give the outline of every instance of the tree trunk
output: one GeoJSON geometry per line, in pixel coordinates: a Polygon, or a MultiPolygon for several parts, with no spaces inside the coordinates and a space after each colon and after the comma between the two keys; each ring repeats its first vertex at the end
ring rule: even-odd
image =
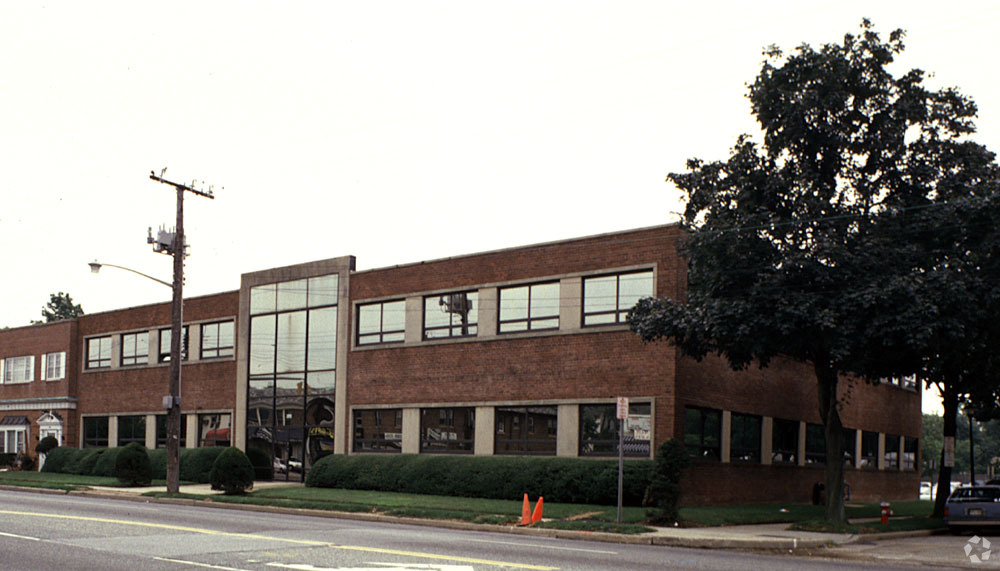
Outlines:
{"type": "Polygon", "coordinates": [[[817,360],[814,364],[818,383],[819,402],[820,414],[824,424],[826,447],[826,521],[842,524],[846,523],[844,495],[844,432],[839,413],[837,396],[838,380],[837,372],[827,363],[821,363],[817,360]]]}
{"type": "MultiPolygon", "coordinates": [[[[957,419],[958,397],[953,388],[954,384],[945,380],[941,393],[943,412],[943,436],[945,441],[950,437],[954,440],[957,430],[957,419]]],[[[944,465],[944,445],[942,449],[936,496],[932,517],[937,518],[943,518],[945,503],[951,491],[951,479],[953,467],[944,465]]]]}

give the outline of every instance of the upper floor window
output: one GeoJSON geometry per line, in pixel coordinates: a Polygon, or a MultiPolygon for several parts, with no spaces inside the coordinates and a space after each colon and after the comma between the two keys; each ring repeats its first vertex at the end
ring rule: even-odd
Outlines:
{"type": "Polygon", "coordinates": [[[338,299],[338,274],[326,275],[278,283],[266,284],[251,288],[250,295],[250,315],[256,315],[291,310],[337,305],[338,299]]]}
{"type": "Polygon", "coordinates": [[[86,340],[86,353],[87,357],[86,364],[87,369],[107,368],[111,366],[111,354],[112,340],[111,336],[104,336],[92,338],[86,340]]]}
{"type": "Polygon", "coordinates": [[[149,336],[148,332],[122,334],[121,339],[122,346],[121,353],[121,365],[126,366],[139,365],[148,363],[149,351],[149,336]]]}
{"type": "Polygon", "coordinates": [[[642,298],[653,296],[653,272],[650,270],[612,275],[584,278],[583,283],[583,325],[594,325],[620,323],[625,322],[628,311],[642,298]]]}
{"type": "Polygon", "coordinates": [[[201,325],[201,359],[226,357],[230,357],[234,355],[234,323],[230,321],[205,324],[201,325]]]}
{"type": "Polygon", "coordinates": [[[430,296],[424,298],[424,339],[473,336],[477,335],[478,311],[478,292],[473,291],[430,296]]]}
{"type": "Polygon", "coordinates": [[[357,334],[357,345],[399,342],[404,341],[405,319],[405,300],[392,301],[366,304],[358,306],[357,334]]]}
{"type": "Polygon", "coordinates": [[[59,380],[65,378],[65,368],[66,352],[55,352],[43,355],[42,368],[42,380],[59,380]]]}
{"type": "Polygon", "coordinates": [[[4,384],[32,382],[34,373],[34,356],[20,356],[7,358],[0,361],[0,367],[2,367],[2,379],[4,384]]]}
{"type": "Polygon", "coordinates": [[[499,292],[499,332],[503,333],[534,330],[555,329],[559,328],[559,311],[560,299],[558,282],[545,283],[501,288],[499,292]]]}
{"type": "MultiPolygon", "coordinates": [[[[158,362],[169,362],[171,357],[171,345],[172,329],[168,328],[159,330],[159,341],[158,362]]],[[[188,326],[184,325],[182,329],[182,345],[181,349],[182,357],[182,361],[188,360],[188,326]]]]}

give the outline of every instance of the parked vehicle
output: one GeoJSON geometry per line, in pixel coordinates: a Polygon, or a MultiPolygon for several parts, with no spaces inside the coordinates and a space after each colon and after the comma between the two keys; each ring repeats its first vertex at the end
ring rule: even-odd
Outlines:
{"type": "Polygon", "coordinates": [[[922,500],[933,500],[933,485],[929,482],[920,482],[919,499],[922,500]]]}
{"type": "Polygon", "coordinates": [[[1000,526],[1000,486],[994,485],[977,485],[975,486],[963,486],[953,491],[945,504],[945,521],[951,531],[956,533],[964,529],[972,529],[995,526],[1000,526]]]}

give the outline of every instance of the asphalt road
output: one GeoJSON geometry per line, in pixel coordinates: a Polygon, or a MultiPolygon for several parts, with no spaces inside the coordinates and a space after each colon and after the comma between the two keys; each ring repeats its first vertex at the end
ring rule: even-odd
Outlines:
{"type": "Polygon", "coordinates": [[[0,566],[6,569],[44,569],[175,570],[192,569],[259,570],[295,569],[304,571],[337,570],[438,570],[457,571],[503,569],[570,570],[731,569],[855,569],[860,561],[833,561],[732,552],[565,540],[491,532],[461,531],[411,525],[116,500],[88,497],[0,491],[0,566]]]}

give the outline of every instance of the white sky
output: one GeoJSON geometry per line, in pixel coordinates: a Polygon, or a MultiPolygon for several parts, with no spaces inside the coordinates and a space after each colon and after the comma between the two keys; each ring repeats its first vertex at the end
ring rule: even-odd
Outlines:
{"type": "Polygon", "coordinates": [[[763,46],[838,41],[867,15],[885,37],[896,27],[907,29],[907,48],[896,69],[917,67],[935,73],[932,86],[957,86],[980,104],[979,141],[1000,150],[1000,94],[994,59],[1000,52],[1000,5],[993,2],[713,2],[545,1],[461,2],[6,2],[0,22],[0,98],[2,102],[0,248],[5,269],[0,288],[0,326],[21,326],[37,318],[50,293],[66,290],[88,313],[169,300],[169,289],[113,268],[92,276],[85,263],[97,258],[170,280],[170,258],[152,253],[145,241],[147,226],[174,225],[174,192],[148,179],[149,171],[169,167],[167,178],[215,185],[215,201],[192,196],[184,203],[191,257],[187,259],[186,296],[236,289],[243,272],[354,253],[362,269],[671,222],[682,207],[664,175],[683,170],[686,158],[723,159],[739,133],[755,131],[744,92],[759,70],[763,46]]]}

